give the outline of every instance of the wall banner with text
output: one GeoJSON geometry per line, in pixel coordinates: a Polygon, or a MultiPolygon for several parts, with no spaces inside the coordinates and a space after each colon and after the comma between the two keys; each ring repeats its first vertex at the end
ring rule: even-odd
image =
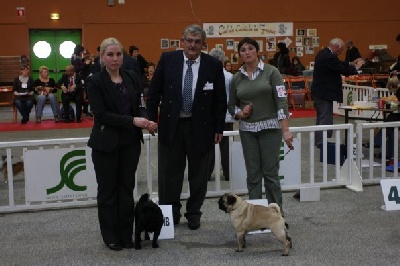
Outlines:
{"type": "Polygon", "coordinates": [[[280,36],[293,36],[293,22],[278,22],[276,23],[203,23],[203,28],[206,33],[208,38],[213,38],[236,37],[257,37],[280,36]]]}

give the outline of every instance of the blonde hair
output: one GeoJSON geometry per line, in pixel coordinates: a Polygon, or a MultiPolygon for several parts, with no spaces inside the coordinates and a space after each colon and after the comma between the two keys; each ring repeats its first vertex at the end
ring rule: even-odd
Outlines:
{"type": "Polygon", "coordinates": [[[45,70],[49,70],[48,67],[44,66],[40,66],[39,69],[39,73],[42,73],[44,69],[45,70]]]}
{"type": "Polygon", "coordinates": [[[102,67],[104,66],[104,62],[101,59],[104,54],[106,48],[110,45],[116,45],[120,47],[121,51],[122,52],[124,48],[123,47],[121,43],[115,38],[114,37],[110,37],[103,40],[100,46],[100,62],[102,67]]]}

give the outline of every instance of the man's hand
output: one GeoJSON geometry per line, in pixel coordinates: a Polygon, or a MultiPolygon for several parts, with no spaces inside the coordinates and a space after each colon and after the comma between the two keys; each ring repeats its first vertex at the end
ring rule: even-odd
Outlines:
{"type": "Polygon", "coordinates": [[[214,144],[217,144],[221,142],[223,137],[223,134],[216,133],[215,136],[214,140],[214,144]]]}
{"type": "Polygon", "coordinates": [[[67,87],[63,85],[61,87],[63,93],[67,93],[67,87]]]}

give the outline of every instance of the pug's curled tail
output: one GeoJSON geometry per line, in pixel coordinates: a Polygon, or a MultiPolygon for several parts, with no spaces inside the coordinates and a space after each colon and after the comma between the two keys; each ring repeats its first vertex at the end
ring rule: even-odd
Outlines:
{"type": "Polygon", "coordinates": [[[140,197],[139,202],[148,202],[149,200],[149,195],[150,194],[146,193],[144,194],[140,197]]]}
{"type": "Polygon", "coordinates": [[[279,205],[275,203],[270,203],[268,207],[270,207],[276,210],[276,212],[280,214],[281,215],[280,209],[279,205]]]}

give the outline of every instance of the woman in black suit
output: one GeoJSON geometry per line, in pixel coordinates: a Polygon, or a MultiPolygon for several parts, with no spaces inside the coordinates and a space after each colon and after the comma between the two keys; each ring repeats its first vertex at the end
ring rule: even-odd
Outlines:
{"type": "Polygon", "coordinates": [[[116,251],[125,248],[133,248],[132,238],[134,217],[134,206],[133,191],[135,183],[135,174],[141,150],[141,141],[143,141],[142,128],[147,128],[152,134],[156,129],[156,124],[147,120],[145,110],[141,103],[142,84],[140,78],[132,72],[120,69],[123,60],[122,45],[114,38],[108,38],[103,41],[100,47],[100,55],[103,66],[102,70],[91,77],[88,82],[88,90],[91,106],[94,116],[94,124],[88,144],[92,149],[92,157],[98,185],[98,193],[97,197],[100,228],[104,243],[111,249],[116,251]]]}

